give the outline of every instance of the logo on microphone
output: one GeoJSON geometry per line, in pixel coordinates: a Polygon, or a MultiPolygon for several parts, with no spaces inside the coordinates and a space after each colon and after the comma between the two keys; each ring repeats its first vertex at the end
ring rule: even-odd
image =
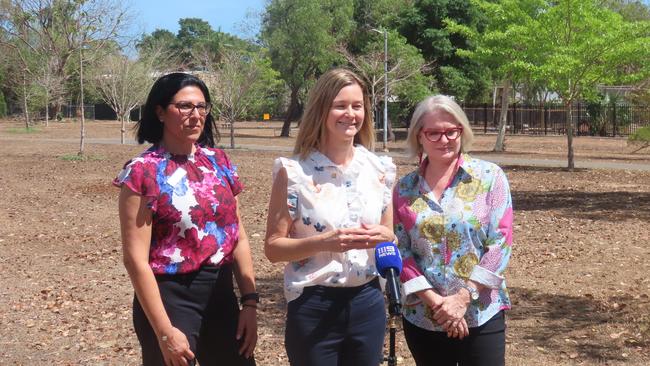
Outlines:
{"type": "Polygon", "coordinates": [[[388,256],[398,256],[397,251],[395,246],[393,245],[385,245],[387,246],[377,247],[376,253],[377,251],[377,256],[380,258],[388,256]]]}

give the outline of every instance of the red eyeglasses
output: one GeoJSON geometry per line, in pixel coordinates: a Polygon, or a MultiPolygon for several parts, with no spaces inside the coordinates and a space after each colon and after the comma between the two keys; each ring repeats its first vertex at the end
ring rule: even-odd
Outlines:
{"type": "Polygon", "coordinates": [[[448,141],[453,141],[460,137],[463,131],[462,127],[456,127],[458,128],[453,128],[445,130],[440,131],[440,130],[427,129],[423,129],[421,132],[428,141],[432,142],[436,142],[440,141],[443,135],[447,138],[448,141]]]}

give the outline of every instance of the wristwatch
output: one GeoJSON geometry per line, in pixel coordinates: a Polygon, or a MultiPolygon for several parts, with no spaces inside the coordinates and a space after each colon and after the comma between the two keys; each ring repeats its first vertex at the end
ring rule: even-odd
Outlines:
{"type": "Polygon", "coordinates": [[[254,300],[256,304],[260,302],[259,298],[259,294],[256,292],[252,292],[254,293],[248,293],[241,296],[240,300],[240,304],[242,304],[243,305],[245,301],[254,300]]]}
{"type": "Polygon", "coordinates": [[[462,287],[468,290],[470,297],[471,301],[475,301],[478,300],[479,296],[479,294],[476,288],[473,287],[466,284],[463,284],[462,287]]]}

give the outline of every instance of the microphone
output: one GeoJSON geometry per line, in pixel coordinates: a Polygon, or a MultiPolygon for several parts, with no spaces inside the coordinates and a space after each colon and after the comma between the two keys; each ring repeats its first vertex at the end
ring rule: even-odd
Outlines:
{"type": "Polygon", "coordinates": [[[381,276],[387,280],[386,289],[389,302],[389,314],[392,316],[401,314],[401,299],[399,278],[402,268],[402,260],[397,246],[391,242],[382,242],[375,247],[375,254],[376,266],[381,276]]]}

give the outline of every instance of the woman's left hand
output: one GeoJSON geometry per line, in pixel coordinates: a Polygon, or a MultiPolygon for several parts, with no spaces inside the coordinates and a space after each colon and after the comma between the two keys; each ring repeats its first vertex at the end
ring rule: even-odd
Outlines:
{"type": "Polygon", "coordinates": [[[448,338],[457,338],[460,340],[469,335],[469,329],[465,319],[464,318],[453,322],[449,328],[448,326],[447,333],[448,338]]]}
{"type": "Polygon", "coordinates": [[[368,241],[373,247],[377,244],[383,242],[394,242],[396,237],[391,229],[383,225],[379,224],[362,224],[361,227],[366,230],[366,235],[369,235],[370,237],[368,241]]]}
{"type": "Polygon", "coordinates": [[[440,306],[434,313],[434,319],[446,332],[451,325],[464,318],[469,302],[459,293],[444,297],[440,306]]]}
{"type": "Polygon", "coordinates": [[[246,358],[250,358],[253,354],[256,344],[258,335],[257,334],[257,308],[250,306],[243,306],[239,314],[239,318],[236,336],[237,340],[242,340],[239,352],[240,355],[244,355],[246,358]]]}

